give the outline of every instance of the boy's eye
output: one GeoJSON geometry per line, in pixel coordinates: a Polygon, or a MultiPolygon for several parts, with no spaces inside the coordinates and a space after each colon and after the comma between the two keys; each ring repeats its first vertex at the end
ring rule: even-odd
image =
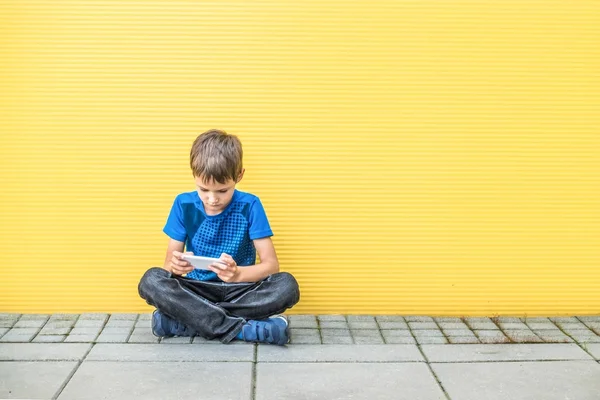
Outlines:
{"type": "Polygon", "coordinates": [[[227,192],[226,188],[225,190],[220,190],[219,193],[226,193],[227,192]]]}

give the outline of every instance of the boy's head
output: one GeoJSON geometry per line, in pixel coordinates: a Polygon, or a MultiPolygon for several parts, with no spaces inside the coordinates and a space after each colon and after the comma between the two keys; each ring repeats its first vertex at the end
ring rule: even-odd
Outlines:
{"type": "Polygon", "coordinates": [[[235,135],[230,135],[223,131],[213,129],[199,135],[193,143],[190,154],[190,164],[200,197],[204,204],[207,213],[218,213],[224,209],[232,199],[236,183],[242,179],[244,172],[242,160],[243,154],[241,142],[235,135]]]}

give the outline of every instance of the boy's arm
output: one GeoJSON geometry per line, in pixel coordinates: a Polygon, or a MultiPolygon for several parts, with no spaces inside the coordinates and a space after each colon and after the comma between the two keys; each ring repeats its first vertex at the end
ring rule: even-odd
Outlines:
{"type": "Polygon", "coordinates": [[[176,251],[183,252],[184,247],[185,243],[173,239],[169,239],[169,240],[165,261],[163,267],[166,271],[172,272],[171,262],[173,257],[173,252],[176,251]]]}
{"type": "Polygon", "coordinates": [[[257,282],[272,274],[279,272],[279,264],[273,243],[270,237],[253,240],[254,245],[260,259],[260,263],[251,266],[243,267],[239,267],[239,274],[235,280],[237,282],[257,282]]]}

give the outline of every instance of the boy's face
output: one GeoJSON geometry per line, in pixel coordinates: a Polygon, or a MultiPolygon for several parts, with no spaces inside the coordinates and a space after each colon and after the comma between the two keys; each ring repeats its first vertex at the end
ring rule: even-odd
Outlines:
{"type": "MultiPolygon", "coordinates": [[[[205,211],[207,215],[217,215],[223,211],[231,201],[234,193],[236,182],[230,179],[226,183],[222,184],[211,180],[207,182],[203,181],[202,177],[194,177],[194,178],[200,198],[204,206],[205,211]]],[[[238,181],[242,178],[240,177],[238,181]]]]}

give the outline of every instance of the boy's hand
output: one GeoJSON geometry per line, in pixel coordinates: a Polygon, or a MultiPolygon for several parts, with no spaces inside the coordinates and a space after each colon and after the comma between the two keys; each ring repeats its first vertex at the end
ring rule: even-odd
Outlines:
{"type": "Polygon", "coordinates": [[[170,263],[170,267],[173,274],[178,275],[182,275],[191,272],[194,268],[189,262],[181,258],[182,254],[186,254],[193,255],[193,252],[188,252],[182,253],[178,251],[173,251],[173,255],[170,263]]]}
{"type": "Polygon", "coordinates": [[[219,260],[221,261],[213,263],[208,267],[217,274],[220,279],[225,282],[235,282],[238,277],[240,272],[236,262],[231,256],[223,252],[219,260]]]}

